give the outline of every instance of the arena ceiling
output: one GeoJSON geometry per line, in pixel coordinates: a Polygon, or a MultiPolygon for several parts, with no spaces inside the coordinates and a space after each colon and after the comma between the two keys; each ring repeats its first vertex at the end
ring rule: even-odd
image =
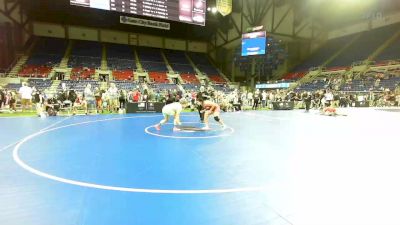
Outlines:
{"type": "MultiPolygon", "coordinates": [[[[379,16],[396,11],[400,11],[400,0],[394,0],[233,0],[233,13],[226,17],[216,14],[208,13],[206,26],[204,27],[168,21],[171,25],[171,31],[162,31],[155,29],[138,27],[119,24],[120,13],[70,6],[69,0],[11,0],[15,1],[21,1],[31,21],[38,21],[112,29],[170,37],[214,42],[215,47],[224,45],[233,40],[238,40],[248,27],[261,25],[265,26],[267,31],[284,39],[301,38],[312,40],[324,32],[359,21],[379,16]]],[[[215,6],[215,0],[207,0],[208,6],[215,6]]]]}
{"type": "Polygon", "coordinates": [[[292,0],[292,4],[296,4],[297,12],[306,16],[311,16],[315,22],[319,23],[328,29],[336,28],[368,19],[385,15],[396,11],[400,11],[400,0],[292,0]]]}
{"type": "MultiPolygon", "coordinates": [[[[164,21],[172,24],[170,31],[120,24],[120,15],[124,15],[148,19],[148,17],[144,17],[133,15],[81,7],[71,6],[69,0],[21,0],[31,21],[36,21],[47,22],[70,25],[86,26],[100,28],[126,31],[134,33],[139,33],[184,39],[199,40],[207,41],[218,25],[214,20],[207,21],[207,26],[203,27],[202,26],[186,24],[172,21],[164,21]]],[[[161,20],[159,19],[153,19],[154,20],[161,20]]]]}

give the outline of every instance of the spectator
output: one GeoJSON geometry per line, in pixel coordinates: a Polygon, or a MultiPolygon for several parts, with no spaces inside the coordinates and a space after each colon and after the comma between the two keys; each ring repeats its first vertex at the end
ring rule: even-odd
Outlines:
{"type": "Polygon", "coordinates": [[[111,83],[110,86],[109,90],[108,88],[109,100],[109,106],[110,112],[118,112],[119,104],[119,93],[117,88],[115,84],[116,83],[111,83]]]}
{"type": "Polygon", "coordinates": [[[26,110],[27,109],[31,110],[32,99],[32,95],[33,91],[31,87],[30,88],[26,82],[24,82],[23,81],[22,86],[19,90],[19,94],[21,95],[21,99],[22,111],[26,110]]]}
{"type": "Polygon", "coordinates": [[[120,90],[119,97],[119,110],[122,110],[120,109],[124,110],[126,107],[126,91],[124,90],[120,90]]]}
{"type": "Polygon", "coordinates": [[[86,114],[90,113],[89,112],[89,110],[95,110],[96,112],[96,106],[94,92],[92,91],[91,84],[87,84],[87,85],[84,91],[84,100],[86,104],[86,114]]]}
{"type": "Polygon", "coordinates": [[[98,87],[95,87],[94,92],[95,99],[96,101],[96,105],[97,113],[99,113],[102,109],[102,93],[98,87]]]}
{"type": "Polygon", "coordinates": [[[0,109],[4,108],[3,107],[4,104],[5,106],[6,95],[5,91],[1,85],[0,88],[0,109]]]}

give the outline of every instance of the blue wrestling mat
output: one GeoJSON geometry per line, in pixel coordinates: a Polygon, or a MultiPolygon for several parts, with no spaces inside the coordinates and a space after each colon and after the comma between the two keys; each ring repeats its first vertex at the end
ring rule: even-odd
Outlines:
{"type": "MultiPolygon", "coordinates": [[[[221,115],[227,125],[225,129],[213,123],[210,131],[197,131],[185,130],[173,132],[171,124],[166,124],[159,132],[152,126],[162,119],[161,114],[59,117],[42,119],[38,118],[20,118],[0,119],[1,134],[0,141],[0,224],[5,225],[165,225],[189,224],[194,225],[237,225],[260,224],[271,225],[308,224],[324,224],[326,218],[331,218],[329,223],[344,224],[349,221],[376,221],[366,215],[382,218],[379,209],[398,200],[397,192],[399,184],[381,176],[395,176],[400,168],[398,161],[394,160],[397,153],[390,150],[392,134],[385,134],[387,142],[377,143],[380,134],[369,134],[365,129],[382,129],[393,126],[399,127],[398,115],[370,110],[368,116],[370,122],[366,125],[357,112],[338,118],[325,117],[299,111],[227,113],[221,115]],[[383,193],[379,188],[366,185],[377,180],[385,186],[384,196],[392,196],[382,203],[379,199],[369,199],[369,209],[360,200],[362,193],[383,193]],[[354,134],[362,134],[364,140],[353,147],[354,134]],[[352,215],[345,214],[349,208],[355,211],[352,215]],[[341,142],[334,142],[332,137],[338,138],[341,142]],[[379,121],[370,118],[382,118],[382,114],[386,115],[379,121]],[[357,193],[360,198],[351,198],[357,193]],[[384,163],[384,167],[376,166],[384,163]],[[369,213],[373,208],[375,213],[369,213]],[[367,136],[374,135],[374,139],[367,136]]],[[[201,128],[197,114],[184,114],[181,119],[184,126],[201,128]]],[[[393,221],[399,221],[397,217],[389,217],[393,221]]]]}

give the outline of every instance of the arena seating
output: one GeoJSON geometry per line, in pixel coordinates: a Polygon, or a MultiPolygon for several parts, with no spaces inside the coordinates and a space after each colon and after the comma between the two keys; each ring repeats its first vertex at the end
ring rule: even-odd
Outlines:
{"type": "Polygon", "coordinates": [[[141,62],[143,69],[144,69],[149,72],[167,72],[168,70],[164,62],[143,62],[143,61],[141,62]]]}
{"type": "Polygon", "coordinates": [[[218,84],[224,83],[228,82],[221,76],[220,76],[218,71],[211,63],[207,57],[206,54],[202,53],[189,53],[189,55],[192,60],[195,64],[198,69],[203,73],[207,75],[211,81],[218,84]]]}
{"type": "Polygon", "coordinates": [[[136,63],[134,59],[135,57],[133,53],[133,50],[131,46],[126,45],[108,44],[107,47],[107,58],[108,68],[112,70],[122,71],[127,70],[135,70],[136,68],[136,63]]]}
{"type": "Polygon", "coordinates": [[[327,83],[326,80],[322,79],[318,79],[313,81],[312,82],[303,84],[296,88],[296,92],[300,92],[307,91],[305,92],[312,91],[323,89],[327,87],[327,83]]]}
{"type": "Polygon", "coordinates": [[[19,76],[22,77],[28,77],[43,78],[47,78],[50,73],[52,69],[53,68],[48,66],[42,65],[25,65],[21,70],[19,73],[19,76]]]}
{"type": "Polygon", "coordinates": [[[225,85],[217,84],[219,85],[214,85],[213,88],[218,91],[222,91],[223,92],[228,93],[234,90],[225,85]]]}
{"type": "Polygon", "coordinates": [[[400,77],[393,77],[386,79],[382,79],[380,82],[380,86],[385,89],[393,90],[398,86],[400,85],[400,77]]]}
{"type": "Polygon", "coordinates": [[[383,44],[399,30],[400,24],[394,24],[396,25],[387,26],[369,31],[364,33],[360,38],[335,58],[332,62],[327,65],[327,67],[348,66],[357,61],[362,61],[368,58],[369,55],[371,54],[383,44]]]}
{"type": "MultiPolygon", "coordinates": [[[[341,85],[339,86],[339,90],[345,92],[357,92],[380,91],[386,90],[388,89],[392,91],[396,89],[400,84],[400,77],[396,70],[392,73],[385,74],[378,72],[374,72],[372,71],[365,74],[364,76],[353,79],[349,79],[343,80],[340,75],[335,78],[341,80],[341,85]]],[[[296,88],[296,92],[309,91],[314,91],[324,89],[330,87],[329,80],[335,79],[331,77],[332,78],[318,78],[310,82],[303,84],[296,88]]]]}
{"type": "Polygon", "coordinates": [[[112,73],[115,80],[119,80],[124,81],[129,80],[133,80],[134,76],[134,74],[132,70],[115,70],[117,71],[113,71],[112,73]]]}
{"type": "Polygon", "coordinates": [[[40,38],[37,42],[33,50],[31,55],[26,63],[26,65],[44,66],[51,67],[55,66],[55,65],[59,64],[62,59],[66,49],[68,41],[64,39],[52,38],[40,38]]]}
{"type": "Polygon", "coordinates": [[[196,84],[190,83],[185,83],[187,84],[182,84],[182,87],[187,91],[198,91],[200,87],[200,83],[196,84]]]}
{"type": "Polygon", "coordinates": [[[79,92],[83,92],[87,84],[91,84],[92,88],[99,87],[99,83],[98,81],[88,80],[65,80],[61,82],[58,88],[58,91],[62,90],[62,83],[65,83],[67,88],[71,90],[71,89],[76,91],[79,92]]]}
{"type": "Polygon", "coordinates": [[[29,86],[34,87],[38,90],[42,91],[49,88],[52,84],[52,80],[48,79],[30,79],[28,80],[29,86]]]}
{"type": "Polygon", "coordinates": [[[22,86],[21,84],[9,83],[3,87],[8,90],[13,90],[18,91],[21,86],[22,86]]]}
{"type": "Polygon", "coordinates": [[[224,84],[228,82],[221,76],[219,75],[209,75],[208,78],[209,76],[210,80],[216,84],[224,84]]]}
{"type": "Polygon", "coordinates": [[[297,80],[303,77],[308,73],[306,72],[292,72],[294,73],[289,73],[285,75],[282,79],[287,80],[285,81],[290,80],[297,80]]]}
{"type": "Polygon", "coordinates": [[[76,68],[83,67],[94,68],[92,69],[99,68],[101,65],[101,59],[100,57],[96,57],[78,56],[71,56],[68,63],[68,67],[76,68]]]}
{"type": "Polygon", "coordinates": [[[19,76],[24,77],[29,77],[44,78],[48,77],[49,73],[50,73],[52,68],[60,63],[64,54],[67,45],[67,41],[63,39],[51,38],[40,38],[37,42],[33,50],[31,55],[28,59],[26,63],[19,72],[19,76]]]}
{"type": "Polygon", "coordinates": [[[137,50],[143,69],[150,72],[167,72],[168,70],[162,57],[160,49],[154,48],[142,47],[137,48],[137,50]]]}
{"type": "Polygon", "coordinates": [[[93,69],[101,67],[102,46],[101,44],[97,42],[83,41],[78,41],[74,44],[68,64],[69,67],[75,68],[86,67],[91,68],[93,69]]]}
{"type": "Polygon", "coordinates": [[[195,74],[194,68],[191,65],[188,59],[186,58],[185,54],[186,53],[182,51],[168,50],[164,50],[165,55],[171,66],[175,72],[180,73],[186,73],[195,74]]]}
{"type": "MultiPolygon", "coordinates": [[[[35,87],[37,90],[42,91],[49,88],[52,84],[52,80],[48,79],[28,79],[28,85],[31,87],[35,87]]],[[[5,86],[5,88],[9,90],[14,90],[18,91],[19,89],[19,88],[23,85],[19,84],[10,83],[5,86]]]]}
{"type": "Polygon", "coordinates": [[[381,61],[397,59],[400,59],[400,37],[399,37],[380,54],[379,54],[375,60],[379,62],[381,61]]]}
{"type": "Polygon", "coordinates": [[[71,80],[87,80],[92,79],[95,74],[95,69],[89,68],[84,68],[81,67],[77,68],[73,68],[71,72],[71,80]]]}
{"type": "Polygon", "coordinates": [[[166,73],[164,72],[149,72],[149,76],[151,81],[157,83],[169,83],[168,77],[166,73]]]}
{"type": "Polygon", "coordinates": [[[370,78],[365,80],[357,79],[352,80],[349,82],[341,86],[340,90],[343,91],[351,91],[362,92],[372,90],[374,89],[374,85],[375,81],[371,76],[370,78]]]}
{"type": "Polygon", "coordinates": [[[208,75],[215,75],[219,74],[218,72],[210,62],[206,54],[202,53],[189,53],[189,56],[193,62],[197,67],[200,71],[208,75]]]}
{"type": "Polygon", "coordinates": [[[125,90],[127,91],[134,90],[139,88],[139,86],[137,82],[127,81],[114,81],[110,83],[115,83],[116,87],[119,89],[125,90]]]}
{"type": "Polygon", "coordinates": [[[187,64],[171,64],[171,66],[175,72],[176,72],[180,74],[187,74],[187,73],[191,74],[195,74],[195,70],[194,69],[191,65],[187,64]]]}
{"type": "Polygon", "coordinates": [[[126,59],[112,58],[108,58],[110,59],[107,59],[108,68],[111,70],[120,71],[129,70],[134,71],[132,70],[136,70],[136,64],[134,60],[126,59]]]}
{"type": "Polygon", "coordinates": [[[292,71],[299,72],[307,72],[310,68],[320,66],[326,61],[334,54],[344,46],[352,40],[354,39],[357,34],[354,34],[329,40],[320,48],[315,52],[307,59],[302,63],[294,68],[292,71]]]}
{"type": "Polygon", "coordinates": [[[178,88],[176,84],[171,84],[153,83],[155,84],[151,84],[150,86],[155,92],[159,91],[168,90],[178,90],[178,88]]]}
{"type": "Polygon", "coordinates": [[[182,74],[180,75],[183,80],[185,83],[194,84],[200,84],[200,82],[194,74],[182,74]]]}

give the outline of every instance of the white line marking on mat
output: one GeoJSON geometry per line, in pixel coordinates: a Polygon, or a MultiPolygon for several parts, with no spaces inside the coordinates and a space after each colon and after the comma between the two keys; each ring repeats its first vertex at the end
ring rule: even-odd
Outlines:
{"type": "MultiPolygon", "coordinates": [[[[4,151],[13,146],[17,144],[24,139],[21,139],[4,147],[0,149],[0,152],[4,151]]],[[[53,127],[58,124],[65,121],[65,120],[69,118],[70,117],[66,118],[60,121],[58,121],[52,124],[51,125],[40,130],[38,131],[43,131],[51,128],[52,127],[53,127]]]]}
{"type": "Polygon", "coordinates": [[[186,190],[164,189],[154,189],[134,188],[113,186],[103,185],[79,181],[64,178],[45,173],[34,168],[25,163],[19,156],[19,151],[21,146],[25,143],[33,138],[49,132],[65,128],[70,127],[100,122],[118,120],[141,118],[158,117],[162,115],[157,116],[146,116],[126,117],[106,119],[90,121],[66,125],[45,130],[37,132],[26,137],[15,146],[13,152],[13,158],[16,163],[24,169],[29,172],[45,178],[64,183],[78,186],[99,189],[113,191],[130,192],[143,193],[166,194],[217,194],[226,193],[249,192],[257,192],[264,191],[267,189],[263,186],[249,187],[235,188],[213,189],[202,189],[186,190]]]}

